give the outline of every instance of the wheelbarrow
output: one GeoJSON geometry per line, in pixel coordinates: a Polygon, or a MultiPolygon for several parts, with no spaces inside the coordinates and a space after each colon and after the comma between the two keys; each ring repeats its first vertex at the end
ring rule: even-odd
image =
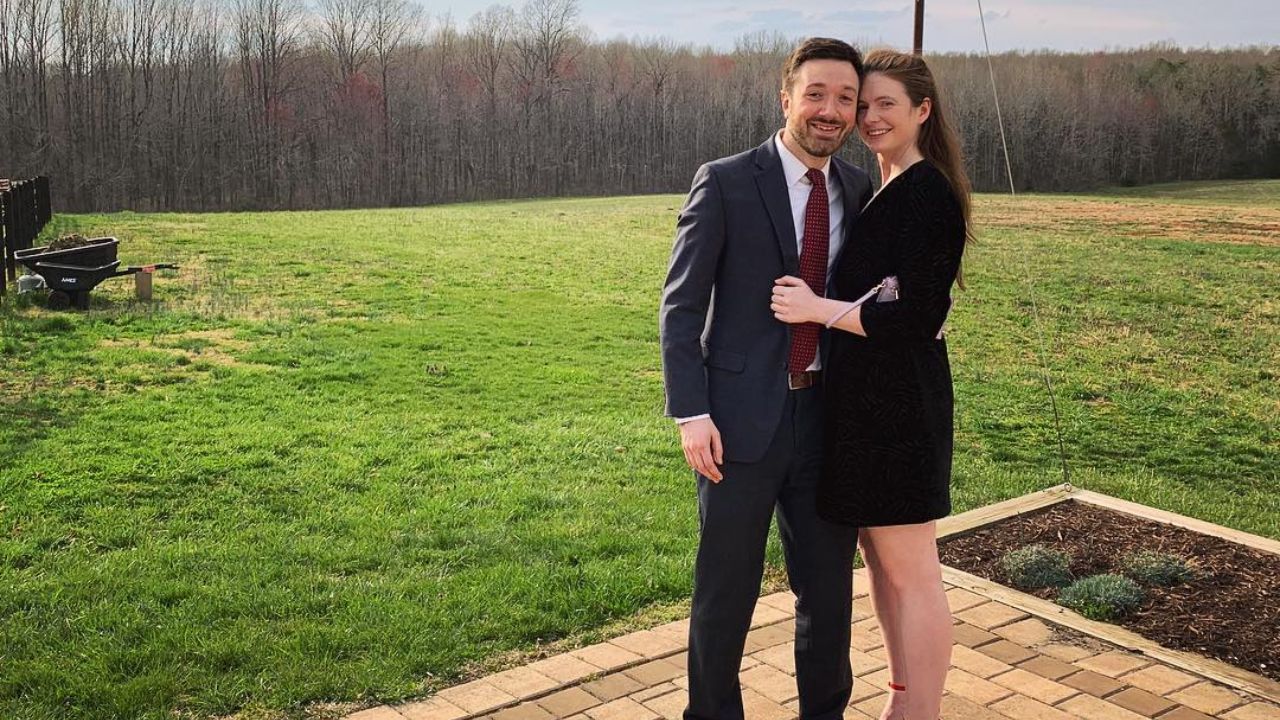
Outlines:
{"type": "Polygon", "coordinates": [[[150,273],[158,269],[178,269],[177,265],[171,263],[121,267],[117,255],[119,240],[112,237],[89,239],[87,245],[51,251],[45,246],[16,251],[13,258],[32,272],[43,277],[50,291],[47,302],[50,309],[64,309],[73,305],[80,309],[89,309],[89,292],[105,279],[144,272],[150,273]]]}

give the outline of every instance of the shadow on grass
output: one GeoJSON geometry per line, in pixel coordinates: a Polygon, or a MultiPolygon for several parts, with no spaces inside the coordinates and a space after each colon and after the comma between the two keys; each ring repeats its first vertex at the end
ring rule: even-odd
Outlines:
{"type": "Polygon", "coordinates": [[[72,426],[85,406],[79,402],[59,402],[58,398],[47,393],[47,389],[61,384],[56,374],[31,370],[30,361],[44,351],[48,343],[74,341],[74,336],[80,334],[74,318],[67,314],[56,314],[33,311],[38,301],[28,296],[18,296],[10,294],[0,299],[0,472],[12,472],[11,463],[54,430],[72,426]]]}

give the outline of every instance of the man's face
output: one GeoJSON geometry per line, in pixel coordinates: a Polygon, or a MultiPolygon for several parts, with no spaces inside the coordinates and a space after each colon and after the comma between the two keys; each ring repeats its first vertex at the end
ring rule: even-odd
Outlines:
{"type": "Polygon", "coordinates": [[[838,150],[855,127],[859,89],[859,78],[852,64],[846,61],[830,59],[816,59],[804,62],[797,70],[790,88],[781,90],[782,109],[786,120],[786,132],[805,152],[816,158],[828,157],[838,150]]]}

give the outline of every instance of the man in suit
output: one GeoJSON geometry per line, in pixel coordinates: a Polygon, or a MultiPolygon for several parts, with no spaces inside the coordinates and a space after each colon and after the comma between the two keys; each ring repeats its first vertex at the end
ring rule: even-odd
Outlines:
{"type": "Polygon", "coordinates": [[[678,421],[686,460],[696,472],[700,525],[689,642],[689,698],[684,720],[741,720],[744,715],[738,670],[760,585],[771,515],[776,513],[791,586],[797,597],[795,659],[801,720],[841,719],[852,689],[849,648],[854,530],[824,522],[816,515],[815,490],[821,468],[822,434],[820,324],[789,326],[775,319],[769,305],[775,279],[789,274],[803,278],[820,296],[851,222],[872,194],[866,173],[833,156],[855,127],[862,58],[854,48],[838,40],[811,37],[795,49],[784,65],[780,99],[786,126],[756,148],[700,167],[680,217],[659,313],[667,414],[678,421]]]}

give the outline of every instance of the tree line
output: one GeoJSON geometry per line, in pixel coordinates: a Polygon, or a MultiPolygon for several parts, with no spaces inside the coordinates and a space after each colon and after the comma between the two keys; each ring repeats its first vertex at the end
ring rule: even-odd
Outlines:
{"type": "MultiPolygon", "coordinates": [[[[765,33],[742,36],[731,51],[699,48],[662,39],[598,40],[582,26],[576,0],[529,0],[520,6],[495,5],[461,23],[430,15],[410,0],[229,0],[221,3],[184,0],[0,0],[0,177],[51,176],[58,210],[221,210],[409,205],[490,198],[684,192],[698,163],[756,145],[780,125],[778,68],[795,40],[765,33]]],[[[992,59],[1018,190],[1080,190],[1098,186],[1231,177],[1280,177],[1280,48],[1194,49],[1155,46],[1103,53],[1005,53],[992,59]]],[[[969,169],[979,190],[1008,188],[986,59],[974,53],[929,56],[963,140],[969,169]]],[[[844,153],[869,168],[871,159],[854,139],[844,153]]]]}

